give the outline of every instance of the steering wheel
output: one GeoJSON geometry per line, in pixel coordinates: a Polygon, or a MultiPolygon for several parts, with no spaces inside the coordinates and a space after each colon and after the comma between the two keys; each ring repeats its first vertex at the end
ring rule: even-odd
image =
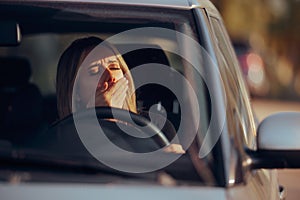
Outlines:
{"type": "Polygon", "coordinates": [[[117,121],[126,122],[129,126],[133,126],[141,131],[138,126],[144,127],[142,132],[148,134],[151,139],[155,140],[155,144],[156,143],[161,147],[163,147],[171,144],[163,132],[155,125],[146,118],[141,115],[125,110],[117,108],[109,107],[94,107],[96,108],[91,108],[72,114],[61,120],[57,123],[52,126],[60,126],[66,124],[73,123],[74,117],[76,114],[76,119],[84,119],[93,117],[93,113],[96,113],[97,119],[100,120],[106,120],[113,119],[117,121]]]}

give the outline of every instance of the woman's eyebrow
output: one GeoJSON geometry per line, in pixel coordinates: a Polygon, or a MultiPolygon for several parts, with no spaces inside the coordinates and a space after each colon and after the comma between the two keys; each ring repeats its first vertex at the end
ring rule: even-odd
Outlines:
{"type": "Polygon", "coordinates": [[[88,68],[95,67],[95,66],[99,66],[101,63],[101,61],[97,60],[95,61],[94,61],[91,63],[90,64],[88,68]]]}
{"type": "Polygon", "coordinates": [[[109,60],[108,63],[109,64],[118,62],[117,59],[111,59],[113,60],[109,60]]]}
{"type": "MultiPolygon", "coordinates": [[[[94,67],[100,66],[102,64],[98,61],[94,62],[87,68],[90,69],[94,67]]],[[[107,62],[108,65],[111,64],[118,62],[118,60],[116,59],[112,59],[107,62]]]]}

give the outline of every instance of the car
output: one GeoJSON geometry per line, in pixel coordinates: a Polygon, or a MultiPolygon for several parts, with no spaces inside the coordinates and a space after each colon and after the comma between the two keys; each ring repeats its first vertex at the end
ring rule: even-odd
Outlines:
{"type": "Polygon", "coordinates": [[[257,97],[261,97],[265,96],[269,93],[270,87],[269,81],[267,77],[265,63],[260,55],[252,49],[248,43],[244,41],[233,41],[232,43],[236,54],[245,79],[246,85],[248,86],[250,93],[250,95],[257,97]]]}
{"type": "MultiPolygon", "coordinates": [[[[221,17],[212,3],[207,0],[145,0],[141,1],[133,0],[9,0],[0,0],[0,68],[1,72],[0,87],[1,94],[0,143],[0,191],[2,199],[105,199],[271,199],[284,199],[286,192],[278,183],[276,169],[281,168],[300,168],[299,158],[298,125],[300,113],[280,113],[268,117],[258,125],[252,110],[248,91],[244,83],[240,67],[221,17]],[[100,44],[113,44],[127,64],[134,80],[137,109],[136,113],[121,108],[93,106],[82,110],[72,110],[72,114],[60,119],[57,106],[57,88],[61,86],[56,81],[57,67],[60,57],[66,48],[76,39],[96,36],[105,40],[100,44]],[[169,148],[172,144],[183,149],[179,153],[169,148]],[[170,127],[167,132],[163,130],[167,123],[170,127]]],[[[75,105],[77,96],[73,94],[72,105],[75,105]]]]}

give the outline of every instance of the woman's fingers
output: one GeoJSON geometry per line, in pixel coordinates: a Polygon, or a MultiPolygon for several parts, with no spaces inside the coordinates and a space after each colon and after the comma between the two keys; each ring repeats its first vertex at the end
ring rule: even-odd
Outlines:
{"type": "Polygon", "coordinates": [[[108,106],[117,107],[121,108],[123,105],[126,98],[126,93],[128,89],[128,82],[126,78],[121,78],[120,80],[115,83],[110,83],[112,84],[104,83],[104,84],[109,84],[106,86],[101,86],[103,87],[97,89],[95,97],[95,105],[100,106],[108,106]],[[104,91],[103,88],[106,88],[104,91]]]}
{"type": "Polygon", "coordinates": [[[180,154],[184,154],[186,153],[185,151],[180,144],[171,144],[167,146],[163,149],[165,151],[163,152],[170,153],[180,154]]]}
{"type": "Polygon", "coordinates": [[[116,107],[117,107],[121,108],[123,105],[125,101],[127,93],[128,88],[127,86],[125,87],[120,87],[120,89],[113,94],[111,101],[111,106],[116,107]]]}
{"type": "Polygon", "coordinates": [[[115,83],[111,83],[111,85],[109,91],[112,95],[115,95],[115,93],[119,92],[117,91],[123,88],[124,90],[124,87],[128,87],[128,80],[124,77],[120,79],[115,83]]]}
{"type": "Polygon", "coordinates": [[[117,83],[112,86],[111,104],[111,106],[116,107],[122,107],[126,98],[126,93],[128,89],[128,82],[125,78],[121,78],[117,83]]]}

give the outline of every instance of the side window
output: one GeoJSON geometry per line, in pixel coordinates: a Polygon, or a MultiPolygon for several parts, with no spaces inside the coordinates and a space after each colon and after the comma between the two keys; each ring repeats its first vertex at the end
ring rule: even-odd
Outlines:
{"type": "Polygon", "coordinates": [[[237,130],[239,134],[243,134],[242,137],[247,147],[251,149],[256,149],[256,138],[255,140],[256,133],[255,124],[253,116],[251,107],[249,102],[248,93],[244,84],[236,57],[230,43],[230,40],[225,29],[222,24],[218,19],[212,17],[210,18],[214,33],[217,44],[216,48],[218,52],[217,57],[220,67],[221,74],[224,74],[223,79],[227,97],[227,116],[229,123],[229,131],[234,134],[237,130]]]}

